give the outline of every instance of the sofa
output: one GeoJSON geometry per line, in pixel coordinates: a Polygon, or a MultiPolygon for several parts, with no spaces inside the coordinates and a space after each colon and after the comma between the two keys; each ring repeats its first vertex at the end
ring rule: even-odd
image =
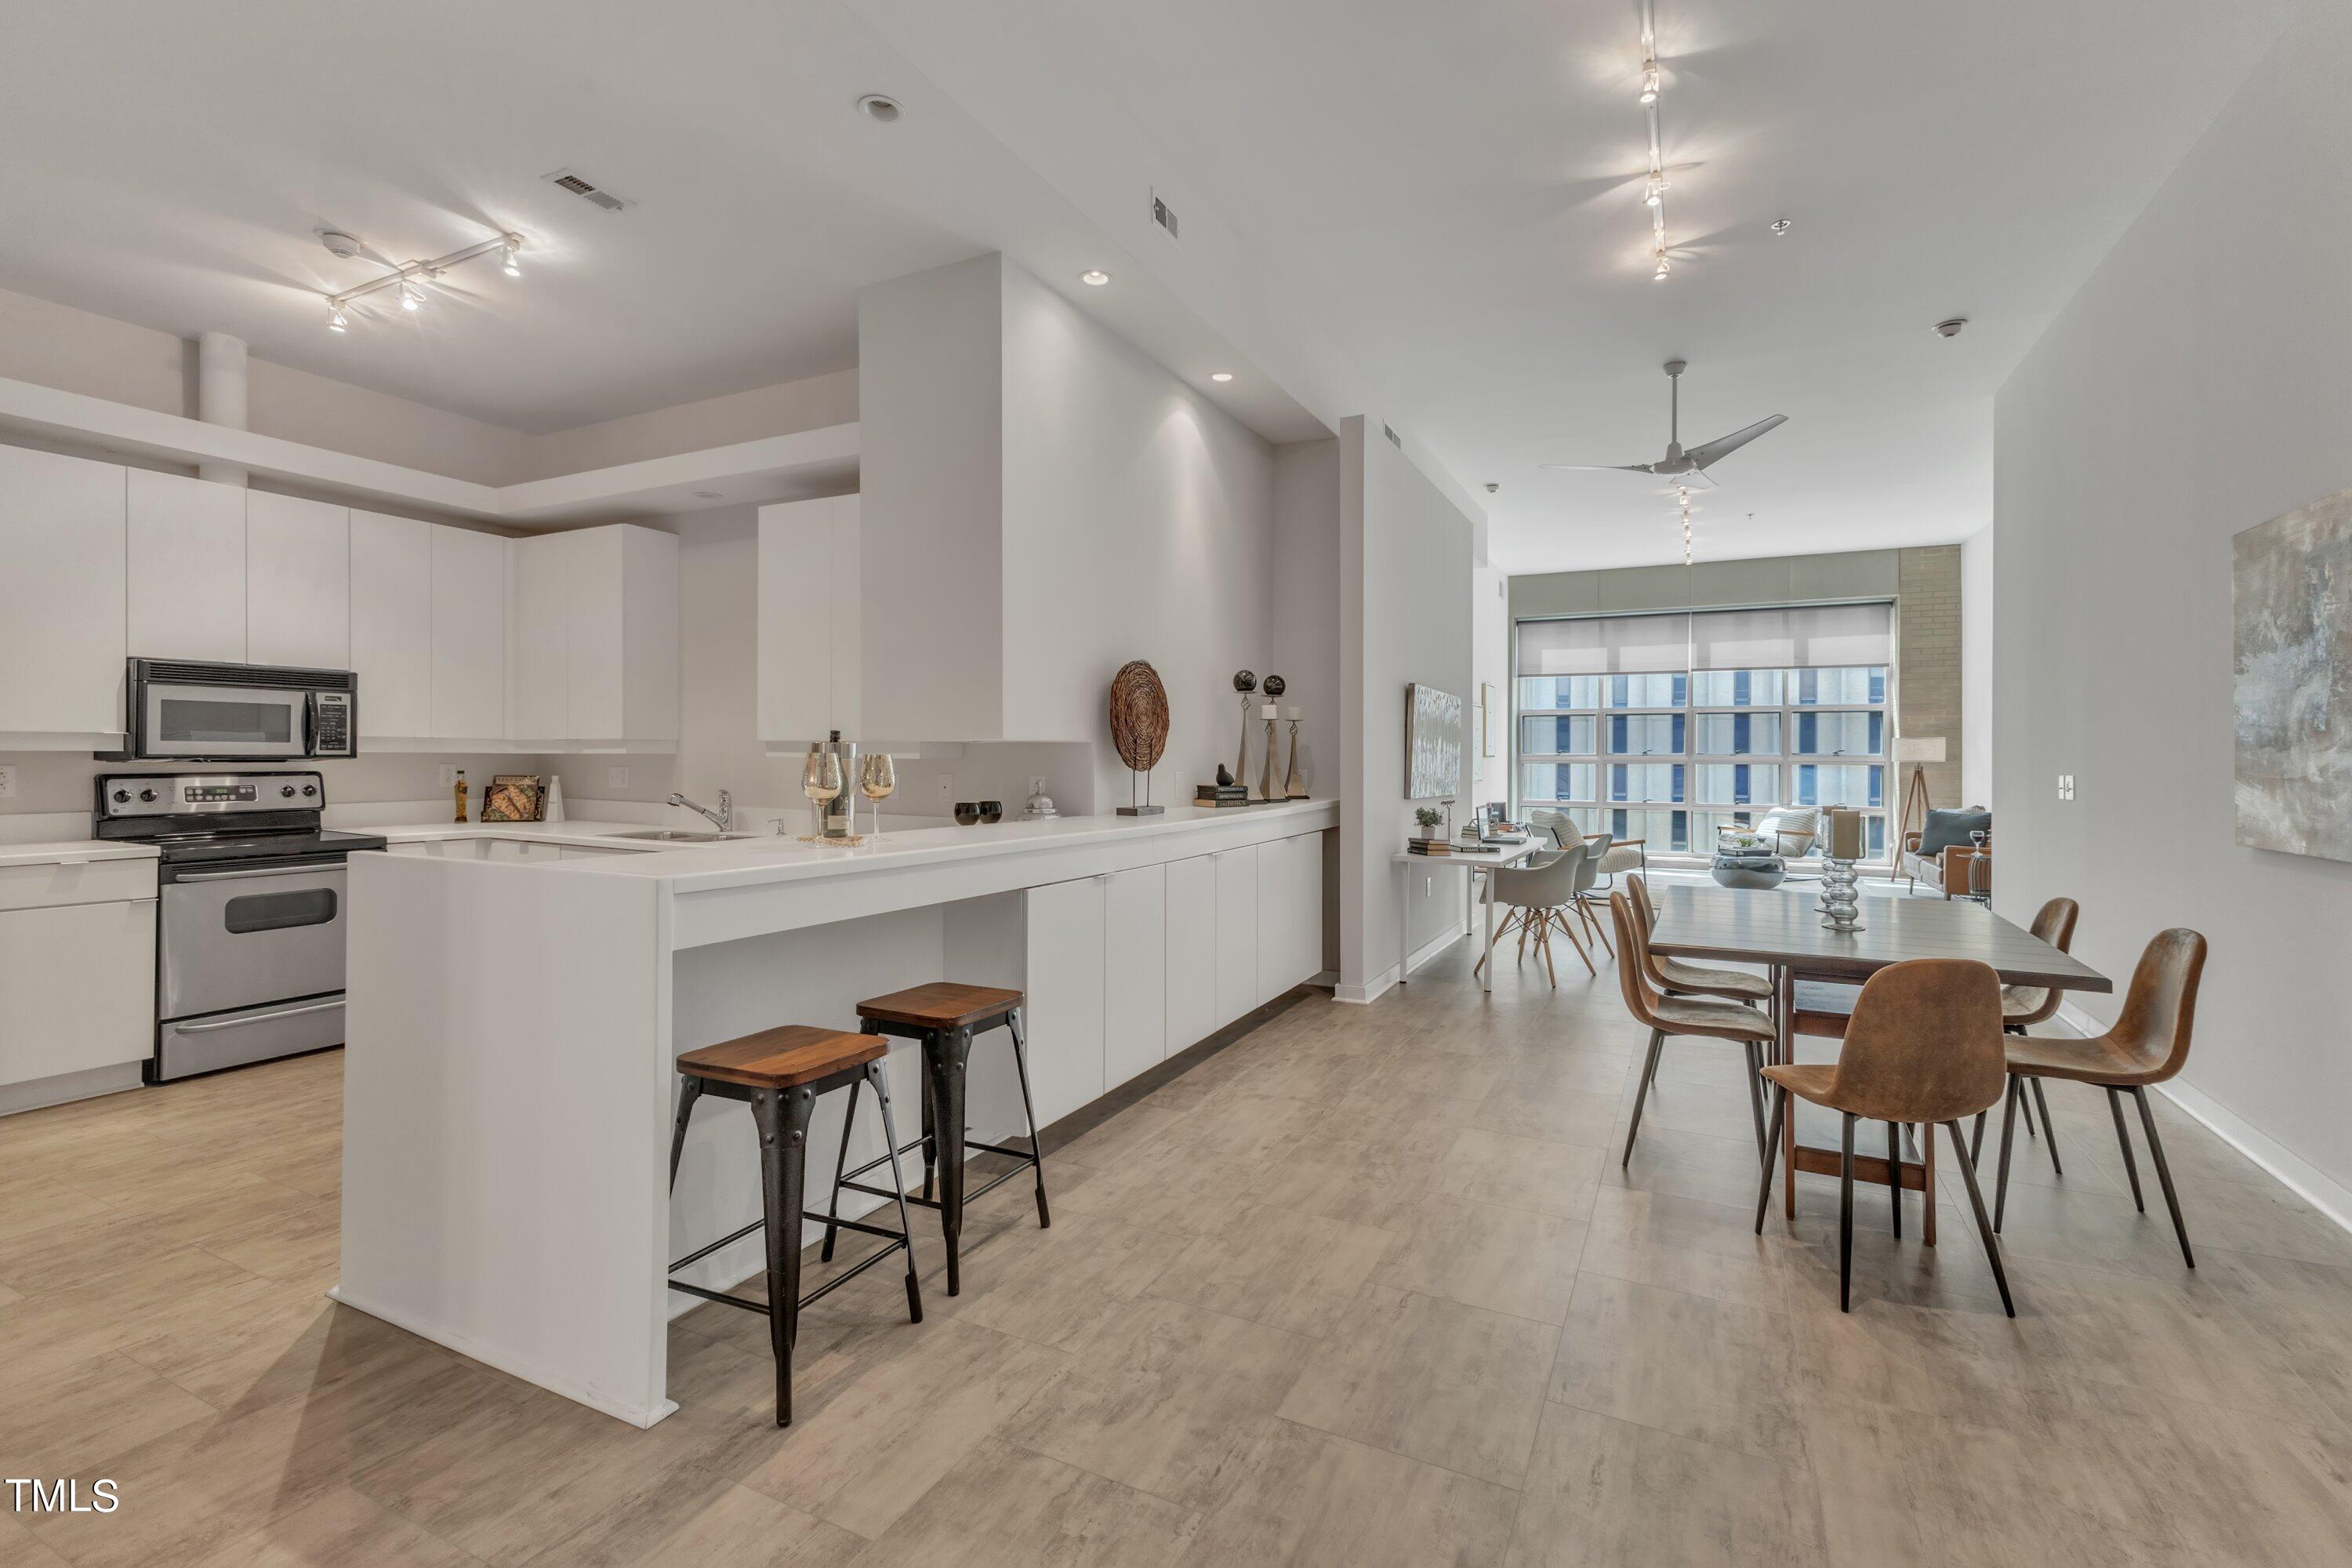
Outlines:
{"type": "Polygon", "coordinates": [[[1972,891],[1972,863],[1978,852],[1972,833],[1982,830],[1990,846],[1991,827],[1990,811],[1980,806],[1958,810],[1929,810],[1924,827],[1905,833],[1896,873],[1906,878],[1913,891],[1923,882],[1949,900],[1956,893],[1966,896],[1972,891]]]}

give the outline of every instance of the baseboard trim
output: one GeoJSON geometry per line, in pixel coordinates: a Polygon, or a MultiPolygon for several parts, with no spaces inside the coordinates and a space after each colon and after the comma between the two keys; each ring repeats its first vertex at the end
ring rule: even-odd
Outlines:
{"type": "MultiPolygon", "coordinates": [[[[1333,989],[1335,1001],[1355,1005],[1370,1005],[1401,981],[1398,967],[1392,965],[1377,973],[1361,985],[1336,984],[1333,989]]],[[[1407,962],[1406,973],[1412,969],[1421,967],[1454,943],[1472,934],[1468,930],[1449,929],[1413,952],[1407,962]]]]}
{"type": "MultiPolygon", "coordinates": [[[[2352,1234],[2352,1190],[2282,1145],[2201,1090],[2177,1079],[2155,1086],[2157,1092],[2347,1232],[2352,1234]]],[[[2105,1032],[2105,1026],[2071,1002],[2061,1001],[2057,1020],[2077,1034],[2086,1037],[2105,1032]]]]}
{"type": "Polygon", "coordinates": [[[0,1117],[142,1088],[143,1058],[122,1063],[70,1072],[0,1087],[0,1117]]]}
{"type": "Polygon", "coordinates": [[[640,1428],[649,1428],[679,1409],[676,1402],[664,1398],[649,1408],[617,1400],[523,1357],[508,1354],[480,1343],[469,1336],[442,1328],[411,1313],[355,1299],[347,1287],[339,1283],[325,1294],[341,1305],[370,1315],[456,1352],[640,1428]]]}

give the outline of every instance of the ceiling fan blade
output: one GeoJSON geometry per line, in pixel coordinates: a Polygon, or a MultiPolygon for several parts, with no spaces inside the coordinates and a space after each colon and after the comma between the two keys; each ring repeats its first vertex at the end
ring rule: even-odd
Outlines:
{"type": "Polygon", "coordinates": [[[1777,414],[1737,432],[1689,450],[1687,454],[1697,467],[1706,468],[1756,438],[1786,422],[1787,416],[1777,414]]]}
{"type": "Polygon", "coordinates": [[[1556,463],[1538,464],[1539,468],[1549,470],[1569,471],[1622,471],[1650,473],[1654,471],[1651,465],[1584,465],[1556,463]]]}

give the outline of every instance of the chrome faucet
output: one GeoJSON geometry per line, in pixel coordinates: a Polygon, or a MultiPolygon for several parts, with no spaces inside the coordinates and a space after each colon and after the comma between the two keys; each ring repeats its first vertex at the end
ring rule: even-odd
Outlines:
{"type": "Polygon", "coordinates": [[[679,793],[671,793],[667,803],[674,806],[682,806],[704,816],[711,822],[718,832],[726,833],[733,831],[731,793],[722,788],[719,793],[719,805],[716,810],[698,805],[679,793]]]}

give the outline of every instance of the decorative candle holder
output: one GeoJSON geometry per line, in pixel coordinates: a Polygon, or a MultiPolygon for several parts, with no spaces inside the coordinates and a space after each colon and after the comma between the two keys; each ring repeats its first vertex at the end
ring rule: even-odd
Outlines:
{"type": "Polygon", "coordinates": [[[1303,710],[1295,705],[1286,710],[1289,726],[1290,753],[1284,796],[1288,799],[1308,799],[1308,793],[1299,773],[1298,761],[1298,731],[1303,710]]]}
{"type": "Polygon", "coordinates": [[[1824,929],[1843,932],[1864,930],[1858,917],[1859,905],[1855,860],[1825,858],[1822,896],[1819,906],[1824,916],[1821,923],[1824,929]]]}
{"type": "Polygon", "coordinates": [[[1239,694],[1240,718],[1240,738],[1233,775],[1235,780],[1245,784],[1248,777],[1247,751],[1253,698],[1258,684],[1255,673],[1246,668],[1236,672],[1233,679],[1234,689],[1239,694]]]}

